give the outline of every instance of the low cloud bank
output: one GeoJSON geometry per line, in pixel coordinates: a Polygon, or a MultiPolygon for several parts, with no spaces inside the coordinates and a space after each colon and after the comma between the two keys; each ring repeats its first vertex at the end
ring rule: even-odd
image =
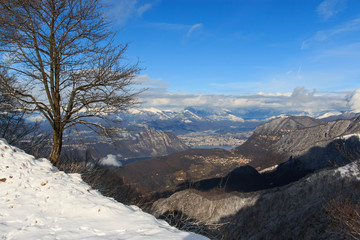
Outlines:
{"type": "Polygon", "coordinates": [[[176,94],[167,92],[166,90],[157,88],[148,90],[141,95],[142,107],[152,107],[160,109],[177,110],[182,109],[187,106],[198,107],[217,108],[235,110],[242,110],[245,112],[249,110],[262,109],[272,109],[285,114],[292,112],[305,112],[311,115],[317,115],[326,112],[348,112],[346,111],[360,112],[360,89],[357,89],[352,92],[317,92],[314,88],[311,92],[303,87],[297,87],[290,93],[261,93],[253,95],[235,95],[195,94],[176,94]]]}

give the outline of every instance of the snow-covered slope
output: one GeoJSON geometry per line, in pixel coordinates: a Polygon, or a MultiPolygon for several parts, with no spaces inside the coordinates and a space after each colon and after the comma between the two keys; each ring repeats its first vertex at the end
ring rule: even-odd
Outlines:
{"type": "Polygon", "coordinates": [[[54,168],[47,159],[36,159],[20,150],[7,144],[5,140],[0,140],[0,239],[7,239],[128,239],[174,239],[199,240],[208,238],[191,233],[180,231],[170,226],[165,222],[143,212],[135,206],[127,206],[105,197],[85,184],[79,174],[67,174],[54,168]]]}

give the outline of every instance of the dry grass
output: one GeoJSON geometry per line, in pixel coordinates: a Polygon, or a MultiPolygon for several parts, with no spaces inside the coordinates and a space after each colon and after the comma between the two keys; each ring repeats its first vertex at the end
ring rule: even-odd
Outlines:
{"type": "Polygon", "coordinates": [[[166,221],[171,225],[181,230],[192,232],[205,236],[209,237],[211,239],[222,239],[222,238],[219,231],[221,227],[225,225],[225,223],[217,224],[208,224],[192,218],[188,216],[187,216],[180,211],[169,211],[158,217],[166,221]]]}
{"type": "Polygon", "coordinates": [[[327,212],[330,216],[330,220],[332,225],[338,230],[350,236],[354,239],[360,240],[360,204],[356,203],[349,198],[344,198],[340,199],[333,199],[327,202],[327,203],[324,207],[327,212]]]}
{"type": "MultiPolygon", "coordinates": [[[[330,216],[330,222],[333,227],[337,230],[342,232],[354,239],[360,240],[360,203],[359,199],[360,195],[360,184],[356,179],[351,186],[351,193],[345,196],[343,195],[338,198],[334,198],[326,202],[323,207],[330,216]]],[[[351,168],[349,172],[350,174],[355,176],[360,173],[360,161],[355,162],[355,168],[351,168]]]]}

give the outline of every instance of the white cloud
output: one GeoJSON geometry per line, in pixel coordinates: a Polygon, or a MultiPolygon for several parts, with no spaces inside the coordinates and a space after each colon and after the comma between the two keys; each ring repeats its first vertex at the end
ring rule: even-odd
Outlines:
{"type": "Polygon", "coordinates": [[[117,161],[117,156],[112,154],[110,154],[105,157],[101,159],[100,160],[100,164],[104,166],[119,167],[123,166],[122,165],[121,162],[117,161]]]}
{"type": "MultiPolygon", "coordinates": [[[[227,109],[234,109],[238,111],[242,108],[245,112],[257,109],[272,109],[279,112],[288,113],[292,111],[306,112],[315,114],[333,111],[350,111],[349,96],[352,92],[318,92],[314,89],[309,91],[304,87],[295,87],[292,92],[283,92],[279,91],[273,92],[261,92],[257,94],[248,95],[226,94],[201,94],[179,93],[172,93],[167,90],[169,84],[159,79],[152,79],[147,75],[142,75],[137,78],[150,88],[139,96],[142,103],[140,107],[145,108],[150,108],[152,107],[164,110],[180,110],[187,106],[196,107],[227,109]]],[[[300,65],[297,72],[302,71],[300,65]]],[[[277,89],[273,87],[272,89],[277,89]]],[[[352,102],[354,108],[355,106],[352,102]]]]}
{"type": "Polygon", "coordinates": [[[281,96],[285,96],[288,97],[292,95],[292,93],[279,93],[281,92],[274,93],[270,93],[260,92],[256,95],[263,96],[279,96],[277,97],[281,96]]]}
{"type": "Polygon", "coordinates": [[[317,9],[317,13],[325,20],[327,20],[345,9],[346,5],[346,0],[325,0],[321,2],[317,9]]]}
{"type": "Polygon", "coordinates": [[[203,27],[203,24],[199,23],[197,24],[192,25],[187,33],[187,37],[190,37],[191,35],[194,31],[203,27]]]}
{"type": "Polygon", "coordinates": [[[351,111],[356,112],[356,113],[360,112],[360,89],[356,89],[349,95],[348,100],[348,105],[351,111]]]}
{"type": "Polygon", "coordinates": [[[297,100],[304,102],[311,101],[313,98],[315,94],[316,90],[314,88],[313,92],[310,92],[303,87],[296,87],[293,91],[291,97],[297,100]]]}

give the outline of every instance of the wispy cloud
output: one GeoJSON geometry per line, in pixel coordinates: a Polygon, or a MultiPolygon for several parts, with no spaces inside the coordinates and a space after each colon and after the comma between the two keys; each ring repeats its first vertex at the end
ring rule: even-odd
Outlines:
{"type": "Polygon", "coordinates": [[[135,78],[135,82],[138,84],[145,86],[159,87],[163,88],[167,88],[169,85],[169,83],[167,82],[162,81],[162,79],[155,79],[151,78],[147,75],[146,74],[144,75],[140,75],[135,78]]]}
{"type": "Polygon", "coordinates": [[[192,33],[198,29],[202,28],[203,26],[203,24],[199,23],[197,24],[192,25],[188,31],[186,36],[189,37],[190,37],[192,33]]]}
{"type": "Polygon", "coordinates": [[[345,9],[346,5],[346,0],[325,0],[321,2],[317,9],[317,12],[321,18],[322,17],[325,20],[327,20],[345,9]]]}
{"type": "Polygon", "coordinates": [[[138,0],[102,0],[112,8],[107,11],[107,14],[117,22],[117,24],[122,24],[126,23],[129,19],[133,18],[140,17],[147,11],[151,10],[153,6],[153,4],[152,3],[148,3],[141,5],[139,5],[138,0]]]}
{"type": "Polygon", "coordinates": [[[183,35],[183,36],[188,38],[191,37],[192,34],[197,31],[203,27],[203,24],[200,23],[192,25],[177,23],[169,23],[157,22],[153,22],[151,23],[147,23],[145,24],[149,27],[167,31],[176,31],[183,35]]]}
{"type": "Polygon", "coordinates": [[[360,30],[360,18],[357,18],[338,26],[331,29],[318,31],[314,36],[308,39],[303,41],[302,44],[301,49],[305,49],[309,47],[312,43],[316,41],[317,42],[324,41],[336,36],[360,30]]]}
{"type": "Polygon", "coordinates": [[[327,40],[327,39],[336,35],[342,34],[344,33],[356,31],[360,30],[360,18],[356,18],[351,21],[344,24],[335,28],[328,30],[320,31],[315,34],[314,39],[318,41],[322,41],[327,40]]]}
{"type": "Polygon", "coordinates": [[[188,31],[186,30],[190,28],[190,26],[185,24],[171,23],[156,22],[153,22],[149,23],[144,24],[149,27],[158,29],[162,30],[171,31],[188,31]]]}
{"type": "Polygon", "coordinates": [[[141,16],[147,11],[151,10],[152,6],[153,5],[148,3],[146,4],[145,4],[141,6],[137,9],[137,13],[140,17],[141,16]]]}

